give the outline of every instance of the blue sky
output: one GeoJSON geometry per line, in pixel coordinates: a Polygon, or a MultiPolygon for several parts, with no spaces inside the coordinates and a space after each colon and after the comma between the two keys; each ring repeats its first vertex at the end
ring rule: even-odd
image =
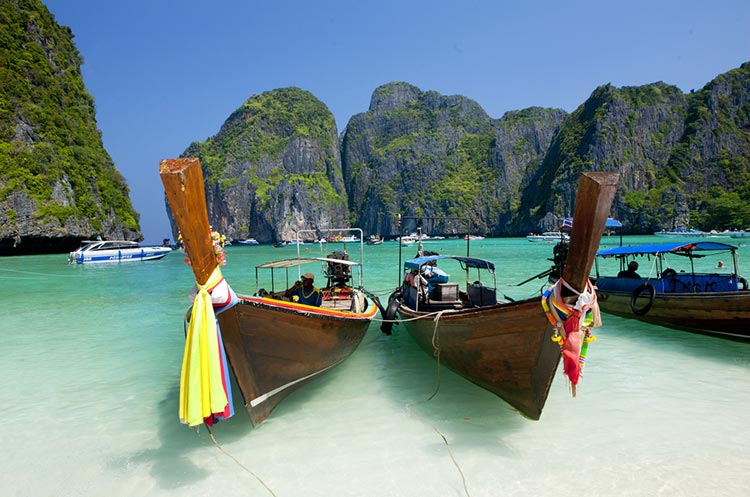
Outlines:
{"type": "Polygon", "coordinates": [[[675,85],[685,92],[700,88],[715,77],[750,60],[750,0],[587,1],[418,0],[342,1],[264,1],[130,0],[122,3],[99,0],[43,0],[59,24],[70,26],[83,59],[84,84],[95,99],[98,123],[105,147],[127,180],[147,243],[158,243],[170,233],[158,167],[160,159],[177,157],[192,143],[213,136],[227,117],[252,95],[292,85],[311,92],[333,112],[340,133],[352,115],[368,110],[371,94],[381,84],[400,80],[447,95],[461,94],[476,101],[495,119],[507,112],[533,106],[553,107],[572,112],[600,85],[635,86],[660,81],[675,85]]]}

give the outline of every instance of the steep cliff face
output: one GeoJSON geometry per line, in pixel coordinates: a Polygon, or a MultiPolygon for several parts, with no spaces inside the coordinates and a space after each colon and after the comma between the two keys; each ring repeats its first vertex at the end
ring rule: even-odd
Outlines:
{"type": "MultiPolygon", "coordinates": [[[[526,176],[539,164],[553,134],[566,114],[559,110],[533,109],[506,114],[499,120],[492,120],[476,102],[461,96],[443,96],[435,92],[424,92],[409,84],[398,82],[378,87],[373,94],[368,112],[356,115],[348,123],[342,139],[342,165],[354,224],[366,232],[393,235],[399,233],[398,216],[451,216],[470,219],[474,231],[487,234],[503,234],[501,219],[510,217],[510,212],[519,198],[519,189],[526,176]]],[[[438,230],[447,228],[434,226],[438,230]]]]}
{"type": "Polygon", "coordinates": [[[622,177],[612,211],[632,230],[638,220],[634,218],[643,214],[639,209],[629,209],[625,200],[629,191],[646,192],[656,186],[658,172],[666,167],[671,151],[683,135],[687,103],[683,94],[675,87],[659,83],[639,87],[627,87],[619,89],[607,84],[594,91],[588,100],[569,116],[552,142],[543,162],[523,196],[522,207],[516,220],[518,228],[552,228],[548,220],[572,215],[578,175],[584,171],[619,171],[622,177]]]}
{"type": "Polygon", "coordinates": [[[750,197],[748,186],[750,173],[750,63],[718,77],[699,92],[686,95],[674,86],[658,83],[637,87],[616,88],[609,85],[602,86],[566,120],[553,140],[541,168],[534,174],[528,188],[524,192],[519,215],[514,224],[517,232],[529,226],[551,227],[549,222],[572,213],[575,196],[575,179],[583,170],[615,170],[620,172],[621,182],[613,207],[613,214],[625,223],[625,233],[649,233],[659,229],[697,225],[706,229],[743,228],[750,220],[743,205],[750,197]]]}
{"type": "Polygon", "coordinates": [[[70,28],[59,26],[41,1],[0,1],[0,145],[0,255],[65,252],[77,247],[81,239],[96,237],[142,240],[137,215],[130,203],[128,187],[105,150],[96,123],[93,99],[84,87],[80,70],[82,60],[72,41],[70,28]]]}
{"type": "MultiPolygon", "coordinates": [[[[334,119],[328,108],[308,92],[295,88],[284,88],[251,97],[227,119],[218,134],[201,143],[193,143],[182,156],[200,157],[204,171],[209,217],[215,228],[230,239],[243,239],[251,236],[262,242],[294,239],[295,230],[349,227],[348,209],[341,169],[337,132],[334,119]]],[[[176,227],[172,220],[174,236],[176,227]]]]}

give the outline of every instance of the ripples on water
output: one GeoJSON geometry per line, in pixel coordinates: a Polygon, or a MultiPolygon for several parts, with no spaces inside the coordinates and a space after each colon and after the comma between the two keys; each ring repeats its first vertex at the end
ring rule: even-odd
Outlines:
{"type": "MultiPolygon", "coordinates": [[[[747,496],[750,439],[750,345],[655,327],[607,315],[590,350],[577,398],[571,398],[564,376],[556,377],[541,421],[527,421],[497,398],[442,368],[438,377],[436,365],[397,325],[391,338],[381,334],[376,322],[352,358],[284,401],[264,424],[254,430],[238,401],[236,416],[212,429],[224,453],[215,447],[206,429],[190,430],[177,419],[178,384],[183,342],[182,318],[193,281],[191,272],[176,252],[161,261],[96,267],[67,266],[65,255],[0,258],[0,278],[6,289],[2,298],[0,368],[4,382],[0,395],[5,421],[0,429],[4,458],[0,471],[0,496],[269,496],[464,496],[747,496]]],[[[501,292],[517,299],[537,294],[543,280],[515,285],[550,266],[551,244],[531,244],[522,238],[473,242],[471,254],[496,260],[501,292]]],[[[295,248],[259,247],[228,247],[229,264],[222,271],[238,292],[253,292],[254,264],[295,254],[295,248]]],[[[398,245],[366,247],[366,286],[386,298],[398,279],[398,245]]],[[[444,240],[428,248],[443,253],[464,251],[464,243],[444,240]]]]}

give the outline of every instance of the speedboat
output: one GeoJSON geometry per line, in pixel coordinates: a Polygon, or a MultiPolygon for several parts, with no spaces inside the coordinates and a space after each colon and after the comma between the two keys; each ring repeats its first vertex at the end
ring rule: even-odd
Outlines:
{"type": "Polygon", "coordinates": [[[93,241],[83,241],[81,246],[78,250],[70,252],[68,260],[70,264],[110,263],[123,262],[132,262],[162,259],[173,250],[169,247],[161,246],[141,246],[138,242],[121,240],[103,241],[99,240],[93,241]]]}
{"type": "Polygon", "coordinates": [[[534,234],[527,235],[527,240],[531,242],[555,242],[566,241],[566,242],[570,240],[570,236],[566,233],[558,231],[549,231],[538,235],[534,234]]]}
{"type": "Polygon", "coordinates": [[[256,239],[252,238],[250,238],[246,239],[237,241],[238,244],[243,245],[259,245],[259,243],[256,239]]]}
{"type": "Polygon", "coordinates": [[[654,233],[655,236],[665,237],[680,238],[689,238],[704,237],[707,235],[706,232],[693,228],[686,228],[677,228],[670,230],[661,230],[654,233]]]}

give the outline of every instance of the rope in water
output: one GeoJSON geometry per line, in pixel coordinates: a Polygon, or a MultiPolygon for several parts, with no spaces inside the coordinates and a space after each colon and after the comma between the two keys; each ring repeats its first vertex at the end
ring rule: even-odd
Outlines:
{"type": "Polygon", "coordinates": [[[223,449],[218,442],[214,436],[210,428],[206,424],[206,428],[215,446],[219,450],[232,460],[239,466],[254,477],[272,496],[277,497],[271,488],[256,474],[245,466],[233,456],[223,449]]]}
{"type": "MultiPolygon", "coordinates": [[[[438,326],[441,315],[447,311],[443,310],[435,313],[430,313],[429,316],[433,318],[435,324],[433,333],[432,344],[435,350],[434,354],[436,358],[436,384],[434,392],[425,400],[412,402],[405,405],[406,410],[411,416],[416,418],[432,428],[442,439],[445,445],[449,455],[454,465],[457,469],[461,478],[465,494],[470,497],[470,494],[468,490],[466,478],[450,447],[449,443],[445,435],[434,425],[425,419],[417,415],[411,410],[411,406],[419,402],[426,402],[432,400],[438,393],[440,386],[440,351],[438,331],[438,326]]],[[[427,315],[411,319],[425,319],[427,315]]]]}

